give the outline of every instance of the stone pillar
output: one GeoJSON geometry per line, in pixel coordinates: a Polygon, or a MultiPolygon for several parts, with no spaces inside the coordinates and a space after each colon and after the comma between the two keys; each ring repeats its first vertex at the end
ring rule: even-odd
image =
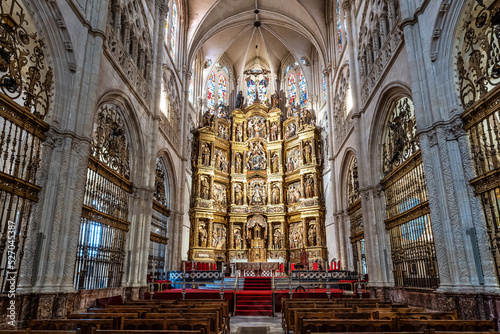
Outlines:
{"type": "Polygon", "coordinates": [[[390,25],[389,29],[392,31],[394,27],[396,20],[397,14],[396,16],[395,8],[395,4],[394,2],[398,0],[389,0],[387,1],[388,13],[388,17],[390,25]]]}
{"type": "Polygon", "coordinates": [[[440,277],[439,291],[475,292],[479,291],[498,292],[498,284],[495,276],[495,267],[489,247],[488,237],[486,233],[484,213],[468,181],[474,177],[470,150],[465,133],[462,129],[462,122],[457,113],[451,112],[443,112],[444,108],[453,108],[452,101],[443,100],[439,93],[441,87],[436,85],[437,80],[427,57],[428,53],[421,39],[422,26],[418,16],[413,17],[414,8],[408,3],[402,2],[402,12],[406,16],[402,22],[406,50],[408,58],[415,110],[420,110],[415,115],[422,157],[430,208],[430,213],[440,277]],[[472,240],[469,234],[471,230],[475,231],[477,240],[472,240]],[[480,257],[480,264],[475,263],[475,257],[480,257]]]}
{"type": "Polygon", "coordinates": [[[381,47],[379,38],[380,36],[380,30],[378,29],[373,29],[373,36],[374,54],[374,60],[376,60],[380,54],[380,49],[381,47]]]}

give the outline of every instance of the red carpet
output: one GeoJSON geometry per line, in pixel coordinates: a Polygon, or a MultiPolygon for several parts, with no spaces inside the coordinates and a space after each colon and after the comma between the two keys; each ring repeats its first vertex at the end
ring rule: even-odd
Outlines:
{"type": "Polygon", "coordinates": [[[236,310],[235,315],[252,316],[272,316],[272,303],[271,282],[271,278],[267,277],[246,277],[244,283],[243,291],[235,293],[236,301],[236,310]]]}

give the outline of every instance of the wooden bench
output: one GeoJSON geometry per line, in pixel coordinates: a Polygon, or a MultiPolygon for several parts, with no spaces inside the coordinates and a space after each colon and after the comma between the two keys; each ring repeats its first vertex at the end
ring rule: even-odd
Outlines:
{"type": "MultiPolygon", "coordinates": [[[[92,334],[163,334],[161,333],[168,334],[202,334],[202,330],[96,330],[94,327],[91,333],[92,334]]],[[[59,334],[59,331],[58,333],[55,334],[59,334]]]]}
{"type": "Polygon", "coordinates": [[[67,330],[75,330],[80,327],[81,333],[84,334],[90,333],[92,327],[96,327],[98,329],[113,329],[113,324],[117,322],[113,319],[39,319],[29,319],[29,328],[33,330],[54,330],[58,331],[67,330]]]}
{"type": "Polygon", "coordinates": [[[70,313],[67,318],[70,319],[110,319],[118,317],[126,318],[131,319],[137,319],[141,317],[141,314],[138,312],[128,313],[130,312],[124,313],[110,313],[90,312],[86,312],[84,313],[70,313]]]}
{"type": "Polygon", "coordinates": [[[166,313],[146,313],[146,319],[171,319],[180,318],[191,319],[208,318],[210,324],[209,333],[214,334],[223,333],[224,329],[223,325],[219,323],[219,317],[217,312],[192,312],[190,313],[182,311],[180,312],[173,311],[166,313]]]}
{"type": "Polygon", "coordinates": [[[391,320],[370,320],[334,319],[302,319],[301,329],[300,333],[315,332],[422,332],[426,329],[437,329],[443,331],[487,331],[491,329],[496,329],[494,321],[480,320],[415,320],[395,318],[391,320]]]}
{"type": "Polygon", "coordinates": [[[23,330],[0,330],[0,334],[29,334],[27,333],[36,334],[79,334],[82,332],[79,328],[73,331],[66,331],[46,330],[32,330],[31,328],[27,328],[23,330]]]}

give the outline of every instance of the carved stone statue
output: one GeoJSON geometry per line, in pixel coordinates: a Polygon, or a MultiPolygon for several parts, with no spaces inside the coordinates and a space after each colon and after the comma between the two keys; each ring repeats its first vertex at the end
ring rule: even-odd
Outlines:
{"type": "Polygon", "coordinates": [[[308,109],[307,109],[304,114],[303,119],[303,124],[306,125],[310,125],[312,123],[313,119],[311,111],[308,109]]]}
{"type": "Polygon", "coordinates": [[[303,152],[304,162],[305,164],[309,164],[312,163],[312,148],[309,140],[304,143],[303,152]]]}
{"type": "Polygon", "coordinates": [[[235,172],[238,173],[242,173],[243,167],[243,163],[242,154],[238,152],[236,155],[235,160],[235,172]]]}
{"type": "Polygon", "coordinates": [[[210,164],[210,147],[208,143],[204,143],[206,144],[203,144],[202,153],[202,165],[205,166],[209,166],[210,164]]]}
{"type": "Polygon", "coordinates": [[[209,198],[209,185],[208,178],[206,177],[202,177],[201,184],[200,195],[202,199],[208,200],[209,198]]]}
{"type": "Polygon", "coordinates": [[[277,249],[283,249],[283,240],[281,230],[278,228],[276,229],[275,230],[273,238],[274,237],[273,243],[274,241],[274,248],[277,249]]]}
{"type": "Polygon", "coordinates": [[[317,228],[315,224],[310,224],[308,232],[308,240],[309,246],[317,246],[317,228]]]}
{"type": "Polygon", "coordinates": [[[237,95],[236,100],[235,108],[241,110],[243,108],[244,98],[241,90],[240,90],[237,95]]]}
{"type": "Polygon", "coordinates": [[[278,153],[274,152],[274,153],[272,157],[272,172],[274,173],[278,173],[279,171],[279,157],[278,153]]]}
{"type": "Polygon", "coordinates": [[[275,205],[280,203],[280,189],[278,185],[276,184],[274,184],[272,189],[271,198],[271,204],[275,204],[275,205]]]}
{"type": "Polygon", "coordinates": [[[275,91],[275,93],[271,95],[272,107],[275,108],[273,107],[278,107],[279,103],[279,97],[277,93],[275,91]]]}
{"type": "Polygon", "coordinates": [[[243,205],[243,193],[242,188],[240,184],[236,184],[234,189],[235,199],[235,204],[238,205],[243,205]]]}
{"type": "Polygon", "coordinates": [[[199,227],[199,247],[207,247],[207,232],[204,224],[201,224],[199,227]]]}
{"type": "Polygon", "coordinates": [[[236,128],[236,141],[241,142],[243,141],[243,128],[241,123],[239,123],[236,128]]]}
{"type": "Polygon", "coordinates": [[[204,128],[206,126],[210,127],[212,124],[213,119],[213,115],[211,115],[209,110],[206,110],[203,116],[203,124],[204,128]]]}
{"type": "Polygon", "coordinates": [[[315,196],[314,183],[314,178],[313,174],[310,174],[306,176],[305,189],[305,196],[306,198],[310,198],[315,196]]]}
{"type": "Polygon", "coordinates": [[[235,249],[239,250],[242,249],[242,239],[240,229],[236,229],[234,233],[234,245],[235,249]]]}
{"type": "Polygon", "coordinates": [[[278,140],[278,126],[276,122],[274,122],[271,124],[270,137],[271,141],[275,141],[278,140]]]}

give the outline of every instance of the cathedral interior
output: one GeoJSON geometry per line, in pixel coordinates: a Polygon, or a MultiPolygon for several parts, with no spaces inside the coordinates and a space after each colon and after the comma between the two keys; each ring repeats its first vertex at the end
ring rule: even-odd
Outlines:
{"type": "Polygon", "coordinates": [[[170,279],[187,271],[224,272],[228,275],[286,277],[295,270],[336,272],[355,275],[373,299],[439,311],[457,311],[460,319],[500,319],[500,104],[500,0],[65,0],[5,0],[0,3],[0,330],[8,320],[8,307],[14,304],[16,325],[23,327],[30,318],[59,318],[94,305],[96,299],[120,295],[126,300],[143,299],[152,282],[170,279]]]}

